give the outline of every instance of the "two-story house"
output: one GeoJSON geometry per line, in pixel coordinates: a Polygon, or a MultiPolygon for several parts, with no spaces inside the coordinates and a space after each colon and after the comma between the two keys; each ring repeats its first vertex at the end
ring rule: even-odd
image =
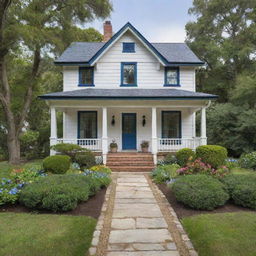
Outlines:
{"type": "Polygon", "coordinates": [[[195,77],[195,69],[204,64],[189,48],[185,43],[150,43],[135,27],[128,23],[112,36],[112,26],[108,20],[104,25],[104,42],[73,42],[54,63],[63,66],[63,91],[44,95],[40,97],[46,100],[50,106],[51,120],[51,145],[62,142],[78,144],[102,154],[104,163],[106,163],[110,144],[113,139],[117,142],[119,152],[125,151],[134,152],[140,151],[140,145],[142,141],[149,141],[149,150],[152,154],[155,164],[157,160],[157,155],[163,152],[174,152],[182,148],[187,147],[194,149],[199,145],[207,144],[206,131],[206,109],[209,105],[211,100],[218,97],[214,95],[196,92],[195,77]],[[56,111],[64,112],[63,125],[63,138],[57,138],[56,111]],[[196,125],[195,115],[197,111],[201,111],[201,136],[196,138],[196,125]]]}

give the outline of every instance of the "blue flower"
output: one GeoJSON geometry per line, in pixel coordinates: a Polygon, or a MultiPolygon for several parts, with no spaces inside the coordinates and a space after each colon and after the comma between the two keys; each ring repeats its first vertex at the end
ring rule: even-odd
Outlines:
{"type": "Polygon", "coordinates": [[[18,193],[18,189],[16,188],[12,188],[9,192],[9,194],[14,195],[18,193]]]}

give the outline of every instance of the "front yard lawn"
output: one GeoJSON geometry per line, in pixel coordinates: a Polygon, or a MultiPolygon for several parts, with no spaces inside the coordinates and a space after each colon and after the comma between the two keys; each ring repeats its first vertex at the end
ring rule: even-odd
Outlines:
{"type": "Polygon", "coordinates": [[[36,166],[40,166],[42,162],[42,160],[38,159],[40,160],[35,160],[20,164],[21,165],[12,165],[5,161],[0,162],[0,179],[3,178],[8,178],[10,175],[11,171],[15,168],[15,169],[24,168],[28,168],[36,166]]]}
{"type": "Polygon", "coordinates": [[[57,256],[86,255],[90,245],[94,229],[96,224],[96,220],[92,218],[83,216],[45,215],[46,214],[25,214],[21,213],[17,214],[11,213],[0,213],[0,255],[25,256],[57,256]]]}
{"type": "Polygon", "coordinates": [[[200,256],[255,256],[256,248],[255,238],[256,230],[256,213],[237,212],[234,213],[206,214],[183,218],[182,223],[200,256]]]}

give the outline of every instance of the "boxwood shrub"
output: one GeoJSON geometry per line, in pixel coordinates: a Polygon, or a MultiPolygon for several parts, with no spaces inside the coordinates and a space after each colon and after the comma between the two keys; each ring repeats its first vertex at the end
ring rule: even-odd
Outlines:
{"type": "Polygon", "coordinates": [[[215,145],[204,145],[196,148],[196,158],[200,158],[204,163],[209,164],[215,169],[225,164],[225,163],[227,156],[227,149],[221,146],[215,145]]]}
{"type": "Polygon", "coordinates": [[[177,200],[185,205],[190,207],[194,209],[211,210],[219,206],[224,205],[229,198],[228,193],[224,190],[224,186],[221,182],[214,178],[206,175],[199,174],[197,175],[191,175],[185,176],[178,178],[176,182],[171,186],[171,188],[177,200]]]}
{"type": "Polygon", "coordinates": [[[55,156],[50,156],[45,158],[43,161],[43,167],[46,172],[50,172],[54,174],[62,174],[66,173],[70,166],[71,162],[71,160],[69,156],[63,155],[53,155],[55,156]]]}
{"type": "Polygon", "coordinates": [[[100,181],[96,179],[91,178],[81,174],[79,175],[69,175],[52,175],[39,180],[33,183],[26,185],[22,190],[20,194],[19,202],[23,205],[29,208],[36,209],[41,209],[48,210],[56,212],[67,211],[74,209],[77,205],[80,202],[88,200],[89,196],[93,195],[99,190],[102,185],[100,181]]]}
{"type": "Polygon", "coordinates": [[[185,166],[187,164],[188,160],[192,160],[192,162],[195,158],[195,153],[192,149],[188,148],[184,148],[177,151],[176,155],[177,161],[177,163],[181,166],[185,166]]]}
{"type": "Polygon", "coordinates": [[[88,169],[96,165],[96,161],[95,156],[92,151],[88,151],[84,152],[81,152],[76,154],[75,157],[75,163],[76,161],[79,165],[81,169],[82,168],[88,169]]]}
{"type": "Polygon", "coordinates": [[[229,175],[220,180],[224,183],[229,194],[234,203],[241,206],[251,208],[256,210],[256,177],[251,175],[242,175],[244,174],[238,175],[229,175]]]}

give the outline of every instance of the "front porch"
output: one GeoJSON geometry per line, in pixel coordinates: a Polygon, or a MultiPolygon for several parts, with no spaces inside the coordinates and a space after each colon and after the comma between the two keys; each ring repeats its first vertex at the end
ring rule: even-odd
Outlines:
{"type": "MultiPolygon", "coordinates": [[[[128,102],[114,101],[98,102],[89,102],[78,101],[70,102],[57,101],[51,103],[51,133],[50,144],[53,145],[59,143],[74,143],[98,153],[102,154],[104,165],[107,161],[107,155],[110,149],[109,146],[114,139],[118,146],[118,152],[141,152],[140,145],[142,141],[149,141],[149,151],[153,154],[153,158],[155,165],[157,162],[157,154],[167,152],[175,152],[182,148],[189,148],[194,149],[200,145],[204,145],[207,143],[206,132],[206,110],[208,101],[172,101],[167,104],[163,105],[161,101],[135,103],[134,101],[128,102]],[[56,111],[63,111],[63,138],[57,138],[57,132],[56,111]],[[196,138],[196,126],[195,115],[197,111],[201,111],[201,136],[196,138]]],[[[55,154],[52,150],[50,154],[55,154]]]]}

